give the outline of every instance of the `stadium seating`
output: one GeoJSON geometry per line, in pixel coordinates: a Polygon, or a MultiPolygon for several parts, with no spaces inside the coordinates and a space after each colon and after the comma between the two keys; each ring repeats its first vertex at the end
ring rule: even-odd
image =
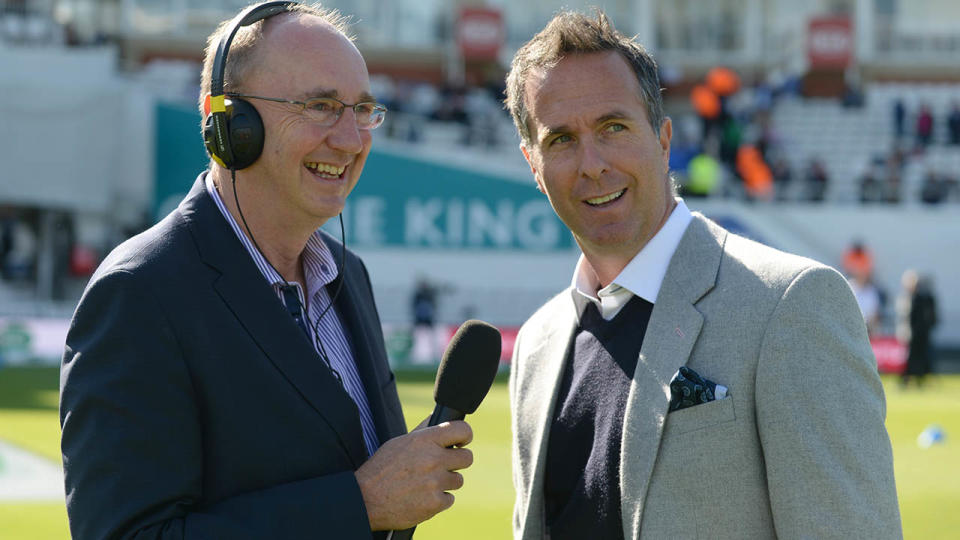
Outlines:
{"type": "MultiPolygon", "coordinates": [[[[864,106],[859,108],[844,108],[838,100],[789,98],[778,102],[773,111],[772,123],[786,158],[795,172],[795,178],[801,178],[810,159],[817,157],[823,161],[829,174],[827,199],[836,202],[853,202],[859,200],[859,179],[873,160],[887,156],[896,143],[893,121],[893,104],[897,98],[902,98],[906,109],[904,145],[911,149],[914,141],[915,114],[921,103],[929,104],[934,118],[933,144],[923,153],[908,152],[909,157],[903,171],[902,200],[908,204],[916,203],[923,177],[928,169],[952,173],[960,169],[960,147],[947,145],[947,117],[954,101],[960,102],[960,85],[924,83],[875,83],[866,89],[864,106]]],[[[792,189],[800,189],[798,181],[792,189]]]]}

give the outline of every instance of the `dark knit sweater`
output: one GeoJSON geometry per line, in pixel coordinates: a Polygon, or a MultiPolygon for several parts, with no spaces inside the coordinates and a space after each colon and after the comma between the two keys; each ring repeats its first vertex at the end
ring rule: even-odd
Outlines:
{"type": "Polygon", "coordinates": [[[595,304],[590,301],[582,314],[572,345],[568,351],[549,436],[544,490],[546,522],[551,540],[576,539],[623,539],[620,506],[620,448],[625,405],[653,304],[635,295],[610,322],[603,320],[595,304]]]}

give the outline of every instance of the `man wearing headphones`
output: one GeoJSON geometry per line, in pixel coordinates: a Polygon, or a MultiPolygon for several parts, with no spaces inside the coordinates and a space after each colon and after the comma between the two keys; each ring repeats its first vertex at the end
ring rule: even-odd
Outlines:
{"type": "Polygon", "coordinates": [[[371,146],[371,130],[381,125],[385,110],[370,93],[367,67],[336,13],[285,1],[252,6],[214,31],[207,46],[201,95],[205,117],[204,136],[213,161],[178,208],[157,225],[114,249],[94,275],[75,313],[67,339],[61,375],[62,447],[70,528],[74,538],[388,538],[386,530],[408,528],[451,506],[463,479],[457,471],[472,464],[470,427],[460,420],[407,433],[366,270],[361,260],[317,227],[340,213],[358,179],[371,146]]]}

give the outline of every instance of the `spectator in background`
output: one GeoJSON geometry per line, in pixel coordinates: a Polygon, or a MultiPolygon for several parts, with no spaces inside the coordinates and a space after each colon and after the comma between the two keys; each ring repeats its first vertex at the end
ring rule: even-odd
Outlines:
{"type": "Polygon", "coordinates": [[[873,256],[861,240],[854,240],[849,247],[844,253],[842,263],[844,273],[849,276],[860,275],[871,277],[874,265],[873,256]]]}
{"type": "Polygon", "coordinates": [[[414,325],[412,338],[413,342],[412,359],[415,363],[428,364],[436,364],[440,359],[441,352],[449,336],[445,334],[435,327],[438,307],[438,297],[442,294],[452,292],[452,287],[446,284],[438,284],[430,281],[423,276],[419,276],[411,300],[411,305],[414,325]]]}
{"type": "Polygon", "coordinates": [[[882,201],[891,204],[896,204],[900,202],[901,198],[901,180],[905,159],[905,155],[897,145],[887,158],[885,166],[885,178],[883,182],[882,193],[882,201]]]}
{"type": "Polygon", "coordinates": [[[14,219],[9,225],[9,245],[4,258],[0,263],[2,267],[2,273],[5,279],[16,282],[25,282],[34,277],[35,263],[37,256],[37,236],[30,225],[22,220],[14,219]]]}
{"type": "Polygon", "coordinates": [[[721,114],[720,123],[721,127],[719,155],[722,162],[726,164],[732,169],[735,167],[737,154],[739,148],[742,142],[743,134],[743,127],[734,115],[725,111],[721,114]]]}
{"type": "Polygon", "coordinates": [[[417,364],[434,364],[438,359],[436,339],[434,328],[437,305],[437,291],[425,277],[419,277],[412,298],[411,306],[413,318],[412,347],[411,360],[417,364]]]}
{"type": "Polygon", "coordinates": [[[863,87],[859,72],[851,66],[844,72],[844,89],[841,101],[842,106],[846,108],[862,107],[864,103],[863,87]]]}
{"type": "Polygon", "coordinates": [[[814,202],[822,202],[825,198],[826,191],[829,180],[825,166],[819,158],[813,157],[808,165],[805,177],[806,187],[806,200],[814,202]]]}
{"type": "Polygon", "coordinates": [[[4,264],[7,255],[13,248],[13,232],[15,221],[13,217],[8,215],[0,208],[0,280],[5,278],[4,264]]]}
{"type": "Polygon", "coordinates": [[[893,117],[895,134],[898,139],[903,137],[905,133],[905,122],[906,110],[902,98],[897,98],[893,105],[893,117]]]}
{"type": "Polygon", "coordinates": [[[912,376],[919,386],[922,386],[924,378],[931,370],[932,362],[930,336],[938,321],[936,303],[929,278],[922,278],[913,270],[907,270],[902,277],[903,290],[897,301],[898,322],[897,333],[898,338],[907,345],[908,352],[906,368],[901,378],[901,387],[906,388],[912,376]]]}
{"type": "Polygon", "coordinates": [[[764,161],[762,154],[754,144],[744,144],[738,150],[736,163],[738,175],[741,177],[748,200],[767,201],[772,200],[773,194],[773,178],[769,167],[764,161]]]}
{"type": "Polygon", "coordinates": [[[777,157],[773,159],[772,172],[776,196],[776,200],[781,201],[787,200],[787,195],[790,184],[792,180],[792,170],[789,163],[784,156],[778,152],[777,157]]]}
{"type": "Polygon", "coordinates": [[[934,126],[934,121],[932,113],[928,104],[922,103],[916,121],[916,140],[917,146],[921,149],[925,149],[932,141],[934,126]]]}
{"type": "Polygon", "coordinates": [[[949,144],[954,145],[960,145],[960,104],[954,101],[949,115],[947,120],[948,124],[949,144]]]}
{"type": "Polygon", "coordinates": [[[938,204],[946,200],[948,187],[945,181],[933,170],[927,170],[921,188],[920,198],[923,203],[930,204],[938,204]]]}
{"type": "Polygon", "coordinates": [[[868,334],[872,335],[880,329],[884,294],[873,281],[874,260],[872,255],[860,240],[855,240],[844,254],[842,264],[843,270],[853,291],[867,327],[868,334]]]}
{"type": "Polygon", "coordinates": [[[681,193],[684,196],[697,197],[704,197],[708,196],[714,192],[720,183],[722,175],[722,167],[716,159],[709,152],[705,151],[692,159],[689,163],[687,169],[687,182],[682,186],[681,193]]]}
{"type": "Polygon", "coordinates": [[[898,171],[891,170],[886,180],[883,185],[883,191],[882,202],[889,204],[898,204],[901,200],[901,177],[898,171]]]}
{"type": "Polygon", "coordinates": [[[864,319],[869,336],[873,336],[880,329],[881,315],[881,308],[882,304],[880,290],[872,281],[869,274],[865,274],[861,272],[850,276],[848,280],[864,319]]]}
{"type": "Polygon", "coordinates": [[[877,178],[873,167],[868,167],[861,177],[859,182],[860,194],[860,203],[869,203],[880,202],[883,198],[883,183],[877,178]]]}
{"type": "Polygon", "coordinates": [[[945,195],[945,200],[960,200],[960,181],[954,174],[942,174],[941,179],[945,195]]]}
{"type": "Polygon", "coordinates": [[[436,301],[437,291],[426,279],[421,277],[417,283],[412,300],[412,308],[415,327],[424,327],[431,328],[434,326],[436,313],[436,301]]]}

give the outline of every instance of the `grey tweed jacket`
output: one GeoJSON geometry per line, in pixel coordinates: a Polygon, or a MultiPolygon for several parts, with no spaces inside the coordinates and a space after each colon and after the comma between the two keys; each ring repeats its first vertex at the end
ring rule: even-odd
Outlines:
{"type": "MultiPolygon", "coordinates": [[[[885,402],[865,326],[848,284],[836,271],[814,261],[780,252],[729,233],[696,212],[672,259],[651,316],[626,405],[620,460],[621,512],[625,538],[675,539],[700,538],[902,538],[889,438],[884,426],[885,402]],[[669,413],[669,381],[683,365],[730,390],[727,398],[669,413]]],[[[515,349],[510,384],[513,435],[514,537],[525,540],[545,539],[543,488],[547,443],[564,358],[578,320],[569,288],[548,302],[522,326],[515,349]]]]}

